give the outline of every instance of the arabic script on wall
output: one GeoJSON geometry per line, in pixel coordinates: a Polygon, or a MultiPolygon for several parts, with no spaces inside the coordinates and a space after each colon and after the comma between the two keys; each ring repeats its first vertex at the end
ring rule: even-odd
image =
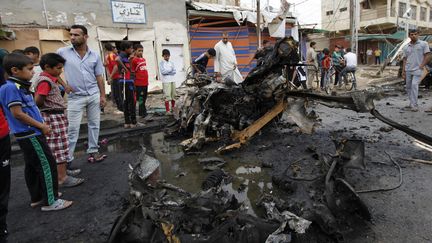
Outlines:
{"type": "Polygon", "coordinates": [[[112,1],[111,0],[112,14],[113,18],[113,22],[122,23],[146,23],[145,6],[143,3],[130,2],[112,1]]]}

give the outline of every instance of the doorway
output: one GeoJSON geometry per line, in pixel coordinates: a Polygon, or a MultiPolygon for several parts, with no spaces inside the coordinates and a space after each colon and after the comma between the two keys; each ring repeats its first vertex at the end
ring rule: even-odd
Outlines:
{"type": "Polygon", "coordinates": [[[178,87],[185,81],[186,75],[183,50],[183,44],[163,44],[161,49],[168,49],[170,52],[170,61],[174,63],[176,70],[176,75],[174,76],[175,84],[176,82],[176,87],[178,87]]]}

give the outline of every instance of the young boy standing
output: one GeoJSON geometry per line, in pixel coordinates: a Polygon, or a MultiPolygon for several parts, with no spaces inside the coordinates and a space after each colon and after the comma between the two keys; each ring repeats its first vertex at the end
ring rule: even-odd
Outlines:
{"type": "Polygon", "coordinates": [[[9,134],[9,129],[8,125],[1,108],[0,109],[0,242],[5,242],[8,233],[6,219],[8,211],[8,204],[10,189],[11,171],[10,167],[11,145],[9,134]]]}
{"type": "Polygon", "coordinates": [[[120,75],[118,71],[118,67],[116,59],[118,55],[117,54],[117,49],[112,44],[108,43],[104,45],[105,49],[107,52],[105,56],[105,62],[106,69],[108,76],[108,82],[111,86],[111,97],[114,103],[115,103],[118,110],[121,111],[122,108],[119,89],[119,84],[118,82],[120,78],[120,75]]]}
{"type": "MultiPolygon", "coordinates": [[[[9,129],[8,124],[4,116],[4,114],[0,104],[0,242],[6,242],[8,234],[6,218],[7,218],[11,176],[10,160],[11,152],[11,144],[9,134],[9,129]]],[[[8,54],[6,50],[0,48],[0,86],[5,83],[4,76],[3,66],[2,65],[4,56],[8,54]]]]}
{"type": "Polygon", "coordinates": [[[40,65],[43,71],[35,82],[35,101],[40,110],[45,123],[49,126],[52,132],[48,135],[46,135],[46,140],[49,147],[57,162],[57,170],[59,186],[66,187],[72,187],[77,186],[84,182],[84,179],[72,177],[67,175],[67,163],[69,152],[69,146],[67,134],[68,121],[65,113],[66,105],[61,93],[58,83],[59,76],[62,72],[63,67],[66,60],[61,56],[55,53],[49,53],[42,56],[40,61],[40,65]]]}
{"type": "Polygon", "coordinates": [[[163,60],[160,62],[159,67],[161,75],[161,79],[163,84],[163,89],[165,101],[165,105],[166,111],[168,114],[170,111],[170,104],[169,104],[171,101],[171,108],[175,108],[175,101],[174,99],[176,94],[175,83],[174,77],[176,73],[176,70],[174,65],[175,64],[170,61],[169,62],[170,57],[170,53],[169,50],[165,49],[162,52],[163,60]]]}
{"type": "Polygon", "coordinates": [[[119,81],[120,87],[120,94],[124,97],[123,108],[125,122],[124,127],[129,128],[135,127],[137,123],[136,118],[136,111],[134,97],[134,80],[131,67],[130,58],[133,51],[132,43],[127,41],[123,41],[120,45],[120,52],[117,58],[118,67],[121,77],[119,81]]]}
{"type": "Polygon", "coordinates": [[[42,211],[50,211],[64,209],[72,205],[72,201],[68,201],[58,198],[58,186],[56,164],[55,160],[43,136],[51,133],[50,127],[45,124],[29,90],[30,86],[30,81],[33,75],[33,65],[32,60],[24,55],[11,53],[4,58],[4,69],[10,77],[0,88],[0,102],[11,129],[23,153],[25,162],[25,176],[26,182],[31,198],[31,207],[42,206],[42,211]]]}
{"type": "Polygon", "coordinates": [[[40,52],[38,48],[34,46],[29,46],[31,47],[26,47],[23,51],[26,56],[27,56],[32,60],[34,68],[33,66],[34,75],[30,81],[32,84],[30,90],[32,92],[36,91],[35,90],[34,82],[36,81],[39,75],[42,71],[42,70],[39,63],[40,59],[40,52]]]}
{"type": "Polygon", "coordinates": [[[135,73],[135,79],[136,97],[136,101],[138,101],[139,106],[139,110],[138,115],[144,118],[147,115],[146,106],[145,107],[147,97],[148,87],[148,72],[146,64],[146,60],[143,57],[143,45],[139,44],[135,46],[135,56],[132,60],[132,69],[135,73]]]}

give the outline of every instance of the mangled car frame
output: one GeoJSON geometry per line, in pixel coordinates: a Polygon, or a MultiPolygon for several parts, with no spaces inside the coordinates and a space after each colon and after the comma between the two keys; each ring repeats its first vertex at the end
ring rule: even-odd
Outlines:
{"type": "MultiPolygon", "coordinates": [[[[157,160],[143,152],[130,175],[131,193],[130,206],[114,225],[109,242],[269,242],[344,242],[345,234],[365,221],[369,221],[372,217],[367,207],[353,187],[346,180],[345,171],[350,168],[365,169],[364,152],[364,145],[363,141],[346,139],[335,141],[336,152],[332,154],[316,154],[316,165],[318,173],[313,177],[304,177],[296,175],[294,170],[286,170],[273,177],[273,182],[287,194],[279,198],[264,193],[256,204],[265,209],[266,214],[263,218],[247,214],[242,204],[237,202],[234,196],[223,190],[221,185],[230,181],[230,175],[219,168],[210,172],[202,187],[202,191],[195,194],[191,194],[177,187],[158,180],[157,160]]],[[[360,112],[368,112],[383,122],[392,126],[427,144],[432,144],[432,138],[397,123],[383,116],[375,109],[373,100],[380,97],[378,92],[356,91],[337,96],[324,95],[293,89],[293,75],[299,62],[296,42],[291,38],[283,38],[276,43],[274,47],[261,50],[258,56],[260,64],[251,71],[242,83],[238,85],[228,79],[218,82],[206,75],[198,75],[190,82],[181,100],[177,123],[171,127],[170,132],[177,132],[188,135],[192,132],[192,137],[182,142],[185,150],[199,150],[206,142],[218,140],[223,144],[217,152],[224,152],[241,147],[258,131],[283,112],[298,125],[302,132],[310,134],[314,131],[315,123],[306,112],[306,103],[312,100],[331,107],[348,109],[360,112]]],[[[397,188],[402,183],[402,173],[400,173],[400,183],[392,189],[397,188]]],[[[392,160],[397,169],[401,167],[392,160]]],[[[301,166],[311,167],[310,163],[301,166]]]]}

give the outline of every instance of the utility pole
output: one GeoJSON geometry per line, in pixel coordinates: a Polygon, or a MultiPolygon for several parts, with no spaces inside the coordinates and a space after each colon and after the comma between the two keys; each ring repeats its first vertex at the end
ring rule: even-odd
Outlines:
{"type": "Polygon", "coordinates": [[[409,38],[409,20],[411,17],[411,13],[412,11],[410,5],[410,1],[408,0],[406,0],[407,15],[408,15],[406,19],[405,28],[406,39],[407,38],[409,38]]]}
{"type": "Polygon", "coordinates": [[[260,0],[257,0],[257,28],[256,32],[257,30],[258,42],[258,48],[261,48],[261,29],[260,27],[261,23],[260,4],[260,0]]]}
{"type": "Polygon", "coordinates": [[[350,0],[350,19],[351,39],[351,48],[353,53],[358,54],[358,33],[360,18],[360,7],[359,0],[350,0]]]}

